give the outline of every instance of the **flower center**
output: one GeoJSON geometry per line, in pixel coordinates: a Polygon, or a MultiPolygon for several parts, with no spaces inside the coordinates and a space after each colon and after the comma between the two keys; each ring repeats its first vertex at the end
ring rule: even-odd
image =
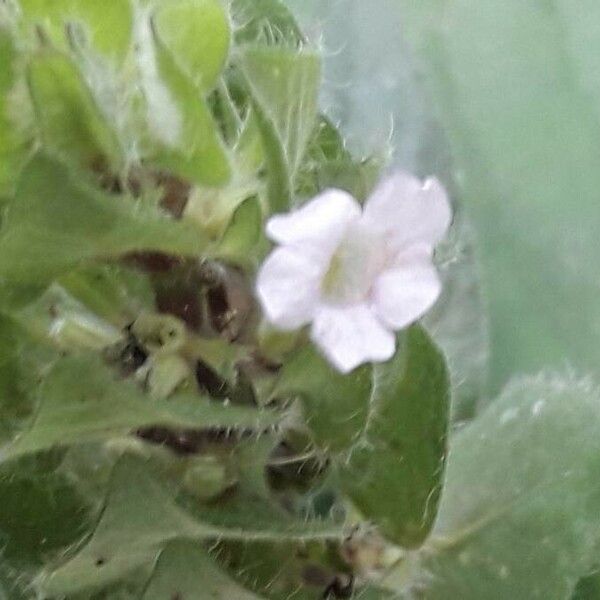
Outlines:
{"type": "Polygon", "coordinates": [[[385,247],[382,238],[361,225],[357,224],[349,230],[332,257],[321,284],[321,292],[324,300],[337,304],[350,304],[362,301],[366,299],[377,276],[385,266],[385,247]]]}

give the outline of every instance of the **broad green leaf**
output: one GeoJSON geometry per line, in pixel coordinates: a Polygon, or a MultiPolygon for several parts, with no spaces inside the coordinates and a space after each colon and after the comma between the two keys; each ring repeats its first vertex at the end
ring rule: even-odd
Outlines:
{"type": "Polygon", "coordinates": [[[291,47],[296,47],[304,41],[304,37],[289,9],[279,0],[233,0],[231,8],[235,29],[235,39],[238,44],[249,43],[260,43],[274,45],[287,45],[291,47]]]}
{"type": "Polygon", "coordinates": [[[191,600],[257,600],[257,596],[239,586],[222,571],[201,545],[187,541],[180,541],[169,544],[160,555],[147,588],[143,596],[143,600],[163,600],[176,597],[191,600]]]}
{"type": "Polygon", "coordinates": [[[347,375],[339,374],[312,346],[308,345],[299,351],[284,364],[274,392],[274,396],[301,398],[307,424],[311,431],[315,441],[322,448],[336,452],[343,452],[355,444],[363,431],[369,415],[371,394],[373,390],[373,368],[367,365],[359,368],[347,375]]]}
{"type": "Polygon", "coordinates": [[[56,44],[63,49],[68,49],[68,41],[66,35],[68,24],[81,24],[86,34],[95,48],[105,55],[120,62],[124,59],[130,47],[132,24],[132,3],[128,0],[110,0],[110,2],[97,2],[97,0],[19,0],[27,25],[40,25],[56,44]]]}
{"type": "Polygon", "coordinates": [[[155,29],[149,12],[140,12],[136,20],[136,39],[139,69],[145,102],[145,117],[148,129],[143,152],[159,166],[193,182],[209,186],[223,186],[230,178],[229,159],[213,118],[199,89],[178,63],[175,57],[155,29]]]}
{"type": "Polygon", "coordinates": [[[302,523],[302,528],[291,529],[286,533],[258,529],[256,525],[249,523],[249,529],[217,527],[196,520],[176,505],[171,494],[149,474],[147,465],[142,461],[125,456],[115,467],[105,508],[97,528],[87,545],[71,559],[54,571],[41,573],[39,580],[40,588],[48,594],[71,594],[84,589],[103,587],[136,570],[149,568],[159,552],[168,543],[177,539],[199,540],[206,539],[238,540],[247,538],[261,540],[294,539],[326,539],[340,536],[339,531],[314,533],[309,524],[302,523]]]}
{"type": "Polygon", "coordinates": [[[71,160],[76,164],[90,168],[103,169],[117,171],[122,161],[121,150],[118,138],[101,111],[77,66],[68,56],[54,51],[45,50],[33,56],[28,67],[28,81],[43,144],[48,148],[71,160]]]}
{"type": "Polygon", "coordinates": [[[91,187],[75,172],[56,160],[39,153],[23,170],[14,199],[8,205],[0,232],[0,277],[14,283],[40,285],[86,261],[101,258],[113,258],[132,251],[153,250],[176,254],[196,255],[202,251],[205,243],[194,226],[174,221],[162,214],[159,210],[128,198],[109,195],[91,187]]]}
{"type": "Polygon", "coordinates": [[[247,265],[257,261],[262,232],[262,209],[258,197],[253,197],[244,201],[236,210],[228,227],[214,252],[216,257],[239,264],[247,265]]]}
{"type": "Polygon", "coordinates": [[[549,375],[541,375],[537,378],[520,379],[509,385],[498,400],[453,438],[444,491],[436,524],[422,555],[422,572],[416,575],[428,583],[425,597],[429,600],[456,598],[463,600],[522,598],[564,599],[570,597],[580,576],[589,573],[597,558],[596,550],[600,539],[600,487],[598,476],[600,465],[600,398],[597,390],[589,381],[549,375]]]}
{"type": "Polygon", "coordinates": [[[346,460],[339,467],[342,487],[366,519],[377,524],[378,529],[395,543],[407,547],[419,546],[427,536],[435,519],[444,476],[450,401],[448,375],[444,358],[421,327],[415,325],[401,337],[400,347],[392,360],[374,369],[374,390],[365,427],[346,460]]]}
{"type": "Polygon", "coordinates": [[[0,63],[1,67],[0,72],[0,199],[11,191],[16,180],[16,175],[23,162],[24,146],[21,137],[10,116],[10,108],[9,95],[17,84],[17,53],[15,49],[13,39],[9,32],[0,23],[0,63]]]}
{"type": "Polygon", "coordinates": [[[47,595],[70,595],[88,588],[100,588],[119,580],[133,571],[143,568],[148,569],[162,547],[173,539],[205,536],[206,530],[198,523],[177,508],[170,494],[149,475],[147,466],[142,461],[126,456],[115,466],[105,507],[100,520],[89,542],[72,558],[54,571],[46,571],[40,574],[38,585],[47,595]]]}
{"type": "Polygon", "coordinates": [[[317,53],[306,50],[294,50],[281,48],[248,46],[241,51],[237,62],[253,100],[262,135],[266,161],[269,172],[269,201],[273,212],[288,210],[291,205],[295,179],[316,121],[318,92],[320,81],[320,61],[317,53]]]}
{"type": "Polygon", "coordinates": [[[171,52],[175,60],[198,88],[207,91],[213,88],[222,69],[229,49],[230,33],[228,18],[221,2],[217,0],[175,0],[158,6],[155,16],[155,22],[159,35],[171,52]]]}
{"type": "Polygon", "coordinates": [[[600,8],[596,3],[508,1],[483,0],[475,11],[469,0],[428,0],[421,2],[400,2],[406,35],[428,73],[431,91],[453,146],[463,195],[478,236],[484,288],[491,315],[492,383],[497,390],[513,372],[563,365],[565,361],[585,369],[597,370],[600,355],[594,326],[600,317],[598,299],[600,284],[595,267],[600,256],[598,193],[600,185],[600,155],[597,150],[600,133],[598,79],[595,66],[600,45],[597,30],[600,8]]]}
{"type": "Polygon", "coordinates": [[[216,427],[262,429],[277,422],[277,415],[239,406],[228,406],[210,401],[198,395],[190,394],[176,396],[168,400],[153,400],[145,394],[132,382],[117,380],[111,371],[98,358],[87,356],[64,358],[59,360],[39,387],[38,397],[39,409],[29,429],[22,433],[11,443],[0,450],[0,460],[5,461],[57,446],[63,446],[127,435],[133,430],[148,426],[159,425],[183,429],[216,427]]]}

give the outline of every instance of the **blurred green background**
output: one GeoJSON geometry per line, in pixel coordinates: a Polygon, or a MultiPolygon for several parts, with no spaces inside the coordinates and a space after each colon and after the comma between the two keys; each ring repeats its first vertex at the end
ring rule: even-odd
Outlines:
{"type": "Polygon", "coordinates": [[[577,373],[596,373],[600,358],[600,58],[600,3],[587,0],[395,0],[287,0],[326,55],[324,108],[341,126],[358,152],[377,152],[391,145],[393,164],[421,174],[438,174],[452,191],[458,206],[458,226],[445,260],[451,284],[444,303],[458,308],[468,333],[458,333],[457,314],[439,307],[431,326],[450,355],[456,386],[469,404],[473,389],[483,385],[489,394],[497,392],[513,375],[551,368],[571,368],[577,373]],[[485,374],[485,348],[490,348],[489,377],[485,374]],[[481,282],[482,298],[478,298],[477,279],[481,282]]]}

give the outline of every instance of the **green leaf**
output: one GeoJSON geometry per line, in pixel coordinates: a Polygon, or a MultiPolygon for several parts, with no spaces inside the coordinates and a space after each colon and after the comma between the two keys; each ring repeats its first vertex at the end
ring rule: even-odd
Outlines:
{"type": "Polygon", "coordinates": [[[174,538],[201,537],[207,533],[202,526],[176,507],[171,496],[147,473],[147,467],[142,461],[126,456],[117,463],[113,473],[105,508],[94,533],[87,545],[70,560],[53,571],[46,571],[40,574],[38,585],[48,595],[62,594],[69,595],[85,589],[103,587],[118,580],[141,567],[148,567],[160,551],[161,546],[174,538]]]}
{"type": "Polygon", "coordinates": [[[87,167],[117,171],[123,160],[119,140],[102,113],[78,68],[68,56],[52,51],[44,51],[35,55],[31,60],[28,67],[28,82],[43,143],[47,147],[70,159],[76,164],[87,167]]]}
{"type": "Polygon", "coordinates": [[[444,492],[436,524],[422,556],[422,572],[416,575],[428,585],[425,597],[429,600],[456,598],[467,600],[521,598],[565,599],[570,596],[579,577],[589,573],[597,558],[596,550],[600,539],[600,486],[597,474],[600,467],[600,399],[598,391],[587,381],[578,381],[570,377],[541,375],[537,378],[520,379],[509,385],[498,400],[485,412],[453,437],[444,492]]]}
{"type": "Polygon", "coordinates": [[[157,209],[145,206],[129,198],[109,195],[91,187],[73,171],[58,161],[39,153],[23,171],[14,199],[8,205],[0,236],[0,277],[15,283],[39,285],[91,259],[116,257],[129,252],[141,250],[153,250],[176,254],[196,255],[202,251],[205,243],[194,226],[169,219],[157,209]]]}
{"type": "Polygon", "coordinates": [[[9,115],[9,95],[17,83],[17,56],[12,35],[0,24],[0,63],[2,67],[0,71],[0,198],[11,191],[16,180],[16,176],[23,162],[24,154],[24,144],[18,131],[9,115]]]}
{"type": "Polygon", "coordinates": [[[143,311],[150,312],[154,311],[154,292],[148,276],[140,272],[127,269],[117,265],[92,265],[68,273],[58,280],[58,284],[67,291],[70,296],[77,300],[99,317],[106,320],[122,329],[133,322],[143,311]]]}
{"type": "Polygon", "coordinates": [[[367,422],[371,395],[373,388],[373,371],[371,366],[365,365],[346,375],[339,374],[312,346],[308,345],[300,350],[283,365],[274,393],[275,397],[300,397],[306,420],[316,443],[324,449],[334,452],[342,452],[348,449],[357,441],[367,422]]]}
{"type": "Polygon", "coordinates": [[[210,186],[223,186],[230,179],[230,166],[226,151],[206,102],[194,82],[183,70],[156,30],[149,13],[141,13],[136,20],[138,63],[145,102],[147,129],[143,152],[156,164],[193,182],[210,186]]]}
{"type": "Polygon", "coordinates": [[[430,88],[453,146],[465,202],[477,232],[485,293],[491,314],[492,384],[497,390],[512,373],[563,365],[566,360],[585,370],[597,370],[600,350],[592,323],[598,323],[600,282],[594,269],[600,257],[598,190],[600,186],[600,156],[597,151],[600,134],[598,77],[595,66],[600,45],[597,29],[600,18],[600,7],[594,3],[576,4],[565,1],[548,3],[483,0],[474,11],[469,0],[428,0],[421,2],[401,2],[406,35],[429,74],[430,88]]]}
{"type": "Polygon", "coordinates": [[[27,23],[33,25],[40,25],[44,27],[45,31],[60,48],[66,50],[69,45],[66,36],[66,25],[73,23],[81,24],[94,47],[102,53],[119,62],[124,59],[130,47],[133,16],[131,2],[127,0],[112,0],[107,3],[99,3],[95,0],[20,0],[19,3],[27,23]]]}
{"type": "Polygon", "coordinates": [[[200,545],[187,541],[180,541],[169,544],[161,554],[147,588],[143,596],[143,600],[163,600],[176,597],[191,600],[229,600],[234,598],[238,600],[258,600],[257,596],[243,589],[226,575],[200,545]]]}
{"type": "Polygon", "coordinates": [[[216,548],[214,554],[215,559],[241,584],[254,592],[271,600],[287,600],[292,597],[301,600],[313,600],[323,594],[323,588],[319,592],[314,589],[307,588],[302,577],[306,561],[301,558],[304,554],[303,549],[297,545],[288,543],[267,543],[263,542],[235,543],[220,543],[216,548]]]}
{"type": "Polygon", "coordinates": [[[401,338],[400,346],[392,361],[375,368],[373,397],[371,398],[368,419],[360,438],[340,466],[341,485],[365,518],[377,524],[380,531],[394,542],[405,547],[418,547],[428,535],[436,516],[444,475],[449,414],[449,381],[444,357],[421,327],[413,326],[401,338]]]}
{"type": "Polygon", "coordinates": [[[304,41],[304,37],[291,12],[280,0],[233,0],[231,10],[236,27],[235,32],[235,39],[238,45],[246,43],[264,43],[274,45],[287,45],[291,47],[296,47],[304,41]]]}
{"type": "Polygon", "coordinates": [[[255,196],[244,201],[236,210],[228,227],[213,254],[217,257],[237,264],[250,265],[258,259],[259,244],[262,236],[262,210],[259,199],[255,196]]]}
{"type": "Polygon", "coordinates": [[[343,189],[362,201],[366,199],[376,184],[382,166],[381,161],[374,158],[355,160],[345,146],[341,135],[331,122],[326,117],[321,116],[309,141],[307,151],[299,171],[296,186],[296,193],[303,198],[312,198],[324,189],[329,188],[343,189]]]}
{"type": "Polygon", "coordinates": [[[147,396],[132,382],[117,380],[110,370],[97,357],[82,356],[59,359],[39,388],[39,408],[30,428],[21,434],[10,444],[0,450],[0,460],[5,461],[50,448],[127,435],[134,429],[155,425],[186,429],[223,427],[234,428],[263,429],[276,423],[278,418],[276,414],[244,407],[223,405],[194,394],[183,394],[167,400],[153,400],[147,396]]]}
{"type": "Polygon", "coordinates": [[[159,6],[155,16],[155,20],[158,33],[177,62],[196,86],[203,91],[208,91],[214,87],[224,65],[229,48],[230,38],[230,31],[228,19],[221,2],[217,0],[175,0],[159,6]]]}
{"type": "Polygon", "coordinates": [[[210,539],[239,540],[244,538],[269,540],[278,539],[311,539],[311,535],[318,539],[339,536],[339,531],[314,533],[304,522],[302,529],[290,530],[287,534],[259,529],[251,524],[247,530],[237,528],[217,527],[195,520],[175,504],[171,494],[150,475],[146,463],[125,455],[115,467],[105,508],[97,528],[87,545],[76,555],[58,569],[41,573],[38,586],[48,595],[61,594],[69,595],[87,588],[97,588],[104,587],[139,569],[148,569],[162,548],[168,543],[177,539],[210,539]]]}
{"type": "Polygon", "coordinates": [[[269,200],[272,211],[279,212],[287,210],[291,205],[295,179],[316,121],[318,93],[320,81],[320,61],[317,53],[306,50],[292,50],[268,47],[246,47],[240,54],[237,62],[253,100],[263,139],[266,161],[269,171],[269,200]]]}

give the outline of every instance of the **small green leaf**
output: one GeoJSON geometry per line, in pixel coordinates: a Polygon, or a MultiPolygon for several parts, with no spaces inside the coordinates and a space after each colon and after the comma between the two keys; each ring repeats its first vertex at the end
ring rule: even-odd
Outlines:
{"type": "Polygon", "coordinates": [[[102,113],[78,68],[68,56],[52,51],[43,51],[34,56],[28,65],[28,82],[43,143],[47,147],[72,160],[75,164],[91,168],[102,168],[117,171],[123,159],[118,138],[102,113]]]}
{"type": "Polygon", "coordinates": [[[5,461],[50,448],[121,436],[141,427],[160,425],[186,429],[224,427],[228,428],[263,429],[275,424],[278,418],[276,414],[244,407],[223,405],[194,394],[184,394],[172,397],[168,400],[152,400],[131,382],[117,380],[109,369],[96,357],[83,356],[59,359],[39,388],[39,408],[31,427],[16,438],[12,443],[0,450],[0,460],[5,461]]]}
{"type": "Polygon", "coordinates": [[[142,600],[163,600],[175,598],[183,598],[187,600],[259,600],[257,596],[243,589],[225,574],[199,544],[187,541],[178,541],[170,544],[164,549],[159,558],[142,600]]]}
{"type": "Polygon", "coordinates": [[[270,600],[287,600],[291,598],[299,600],[313,600],[321,595],[324,590],[317,591],[306,587],[302,571],[306,563],[301,557],[303,553],[302,548],[295,544],[285,543],[245,542],[228,542],[217,545],[213,556],[239,583],[257,594],[270,600]]]}
{"type": "Polygon", "coordinates": [[[422,553],[422,572],[416,576],[426,583],[425,597],[429,600],[456,598],[463,600],[503,600],[507,598],[538,598],[546,600],[561,600],[570,597],[579,578],[590,572],[596,563],[600,529],[600,486],[598,475],[600,464],[600,403],[598,390],[588,381],[554,375],[541,375],[537,378],[525,378],[512,382],[489,409],[453,437],[444,491],[436,525],[422,553]]]}
{"type": "Polygon", "coordinates": [[[246,43],[258,43],[276,45],[286,45],[290,47],[296,47],[303,42],[305,38],[297,24],[291,11],[279,0],[233,0],[231,8],[234,22],[236,24],[235,39],[239,45],[246,43]]]}
{"type": "Polygon", "coordinates": [[[198,88],[177,62],[174,56],[156,31],[150,13],[140,13],[136,21],[139,71],[145,99],[145,118],[148,125],[144,151],[148,158],[162,168],[169,170],[193,182],[209,186],[223,186],[230,178],[229,158],[207,105],[198,88]]]}
{"type": "Polygon", "coordinates": [[[405,547],[419,546],[427,536],[436,517],[444,473],[449,412],[449,379],[444,358],[421,327],[413,325],[401,338],[400,346],[393,360],[374,369],[374,389],[366,425],[346,460],[339,466],[342,487],[365,517],[376,524],[382,533],[396,543],[405,547]]]}
{"type": "Polygon", "coordinates": [[[356,443],[368,419],[371,394],[373,390],[372,367],[367,365],[359,368],[347,375],[339,374],[312,346],[308,345],[299,351],[284,364],[274,392],[275,396],[292,397],[297,396],[301,398],[307,424],[313,435],[315,442],[324,449],[334,452],[343,452],[356,443]]]}
{"type": "Polygon", "coordinates": [[[207,92],[214,87],[226,61],[230,40],[230,31],[228,19],[221,2],[217,0],[173,0],[158,7],[155,17],[157,31],[176,61],[199,89],[207,92]]]}
{"type": "Polygon", "coordinates": [[[13,201],[8,204],[0,235],[0,276],[13,283],[34,284],[39,285],[91,259],[115,257],[137,250],[153,250],[176,254],[196,255],[202,251],[206,243],[193,225],[172,220],[157,209],[143,205],[130,198],[110,195],[93,188],[61,162],[39,153],[23,171],[13,201]]]}
{"type": "Polygon", "coordinates": [[[312,198],[324,189],[329,188],[343,189],[351,194],[360,201],[365,201],[377,182],[383,162],[374,157],[356,161],[345,147],[344,142],[340,134],[330,121],[326,117],[321,116],[311,136],[304,159],[299,170],[296,185],[296,193],[303,198],[312,198]]]}
{"type": "Polygon", "coordinates": [[[236,210],[228,227],[214,252],[216,257],[238,264],[246,265],[251,264],[257,259],[258,246],[262,236],[262,209],[258,197],[252,197],[243,202],[236,210]]]}
{"type": "Polygon", "coordinates": [[[149,277],[145,274],[127,269],[115,264],[111,265],[93,265],[69,272],[58,280],[58,284],[77,300],[99,317],[108,321],[114,325],[123,328],[132,323],[142,311],[151,312],[154,308],[154,294],[149,277]]]}
{"type": "Polygon", "coordinates": [[[246,47],[240,54],[238,63],[252,97],[263,139],[266,160],[269,171],[269,201],[273,212],[286,211],[291,205],[294,182],[315,124],[320,76],[320,62],[318,54],[305,50],[294,50],[266,47],[246,47]]]}
{"type": "Polygon", "coordinates": [[[120,62],[124,59],[130,47],[133,15],[131,2],[127,0],[112,0],[108,2],[97,2],[97,0],[20,0],[20,5],[27,23],[33,25],[41,25],[59,47],[65,51],[68,47],[68,41],[66,37],[66,24],[75,23],[83,25],[84,30],[95,48],[105,55],[120,62]]]}

